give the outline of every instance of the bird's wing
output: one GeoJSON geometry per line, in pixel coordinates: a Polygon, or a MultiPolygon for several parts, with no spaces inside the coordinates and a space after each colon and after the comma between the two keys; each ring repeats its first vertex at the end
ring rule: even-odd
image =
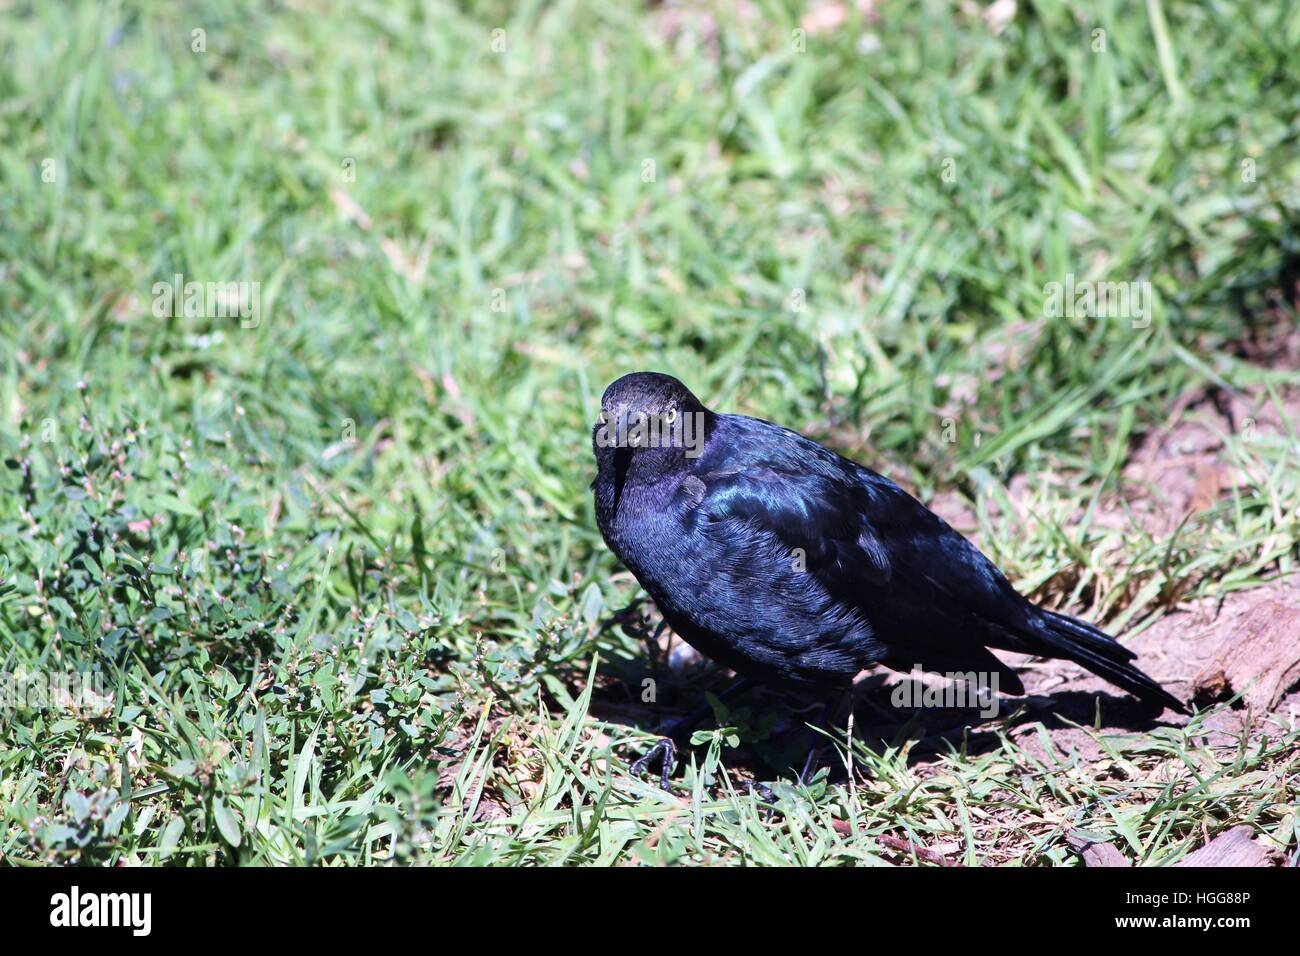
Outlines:
{"type": "Polygon", "coordinates": [[[806,560],[806,568],[833,594],[855,603],[867,598],[871,607],[888,598],[926,603],[932,611],[942,610],[934,604],[950,605],[991,625],[1017,631],[1026,627],[1024,612],[1028,606],[993,563],[949,525],[888,479],[848,462],[844,471],[799,472],[768,464],[739,471],[718,472],[702,475],[693,510],[702,533],[725,534],[734,544],[738,525],[750,536],[779,545],[806,560]]]}
{"type": "Polygon", "coordinates": [[[867,489],[832,475],[793,472],[765,466],[738,471],[711,472],[699,477],[692,514],[698,531],[727,545],[750,545],[771,554],[788,556],[792,567],[810,574],[829,592],[838,597],[849,597],[865,587],[886,588],[894,572],[889,553],[868,521],[867,489]]]}
{"type": "Polygon", "coordinates": [[[874,633],[888,642],[885,664],[905,670],[921,660],[932,670],[997,670],[1010,690],[1020,687],[1018,678],[984,648],[986,644],[1016,644],[1015,633],[1025,627],[1024,602],[991,562],[958,533],[891,481],[857,466],[839,472],[797,473],[765,465],[740,472],[702,475],[694,510],[697,529],[746,555],[784,553],[804,560],[806,570],[828,595],[862,613],[874,633]]]}
{"type": "Polygon", "coordinates": [[[707,577],[692,597],[707,628],[730,635],[730,641],[742,647],[746,656],[789,677],[814,680],[844,680],[881,655],[867,615],[854,595],[864,588],[886,587],[892,572],[883,550],[876,547],[852,498],[852,487],[825,475],[798,473],[752,462],[742,470],[701,471],[683,483],[685,537],[697,543],[690,550],[707,577]]]}

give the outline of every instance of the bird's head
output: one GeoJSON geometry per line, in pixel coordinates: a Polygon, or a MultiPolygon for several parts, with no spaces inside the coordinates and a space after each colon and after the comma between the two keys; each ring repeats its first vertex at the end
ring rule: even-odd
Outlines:
{"type": "Polygon", "coordinates": [[[602,398],[600,415],[593,429],[593,448],[600,471],[611,469],[620,487],[626,480],[651,481],[672,473],[702,452],[706,435],[714,416],[685,385],[671,376],[652,372],[636,372],[625,375],[608,386],[602,398]]]}

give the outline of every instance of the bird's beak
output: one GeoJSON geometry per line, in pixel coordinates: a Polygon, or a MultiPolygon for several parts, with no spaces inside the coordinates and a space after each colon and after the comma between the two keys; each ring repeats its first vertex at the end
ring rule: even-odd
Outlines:
{"type": "Polygon", "coordinates": [[[616,509],[620,501],[627,474],[632,458],[632,450],[627,447],[616,447],[614,451],[613,465],[614,469],[614,504],[616,509]]]}

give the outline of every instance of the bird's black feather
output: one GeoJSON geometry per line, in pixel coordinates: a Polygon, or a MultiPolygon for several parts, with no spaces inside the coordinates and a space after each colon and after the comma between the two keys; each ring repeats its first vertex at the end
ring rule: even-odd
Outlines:
{"type": "Polygon", "coordinates": [[[828,685],[848,683],[863,668],[877,662],[901,670],[998,672],[1004,690],[1023,692],[1018,678],[988,648],[1071,659],[1141,698],[1183,711],[1183,705],[1129,663],[1134,654],[1091,625],[1035,606],[1015,591],[998,568],[961,535],[891,481],[791,431],[762,420],[710,412],[675,378],[638,372],[611,385],[602,402],[604,419],[638,409],[651,416],[699,415],[704,439],[695,457],[676,447],[606,447],[598,426],[594,441],[599,470],[594,487],[597,517],[604,538],[655,600],[670,625],[688,642],[741,673],[761,679],[828,685]]]}

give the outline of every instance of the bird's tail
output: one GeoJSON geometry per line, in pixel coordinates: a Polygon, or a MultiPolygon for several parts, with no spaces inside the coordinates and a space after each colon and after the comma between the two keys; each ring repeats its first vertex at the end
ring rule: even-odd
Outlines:
{"type": "Polygon", "coordinates": [[[1043,626],[1043,635],[1051,648],[1053,655],[1071,660],[1144,701],[1161,705],[1183,714],[1188,713],[1186,705],[1170,694],[1151,678],[1130,663],[1137,655],[1099,629],[1083,621],[1053,612],[1040,609],[1040,622],[1043,626]]]}

